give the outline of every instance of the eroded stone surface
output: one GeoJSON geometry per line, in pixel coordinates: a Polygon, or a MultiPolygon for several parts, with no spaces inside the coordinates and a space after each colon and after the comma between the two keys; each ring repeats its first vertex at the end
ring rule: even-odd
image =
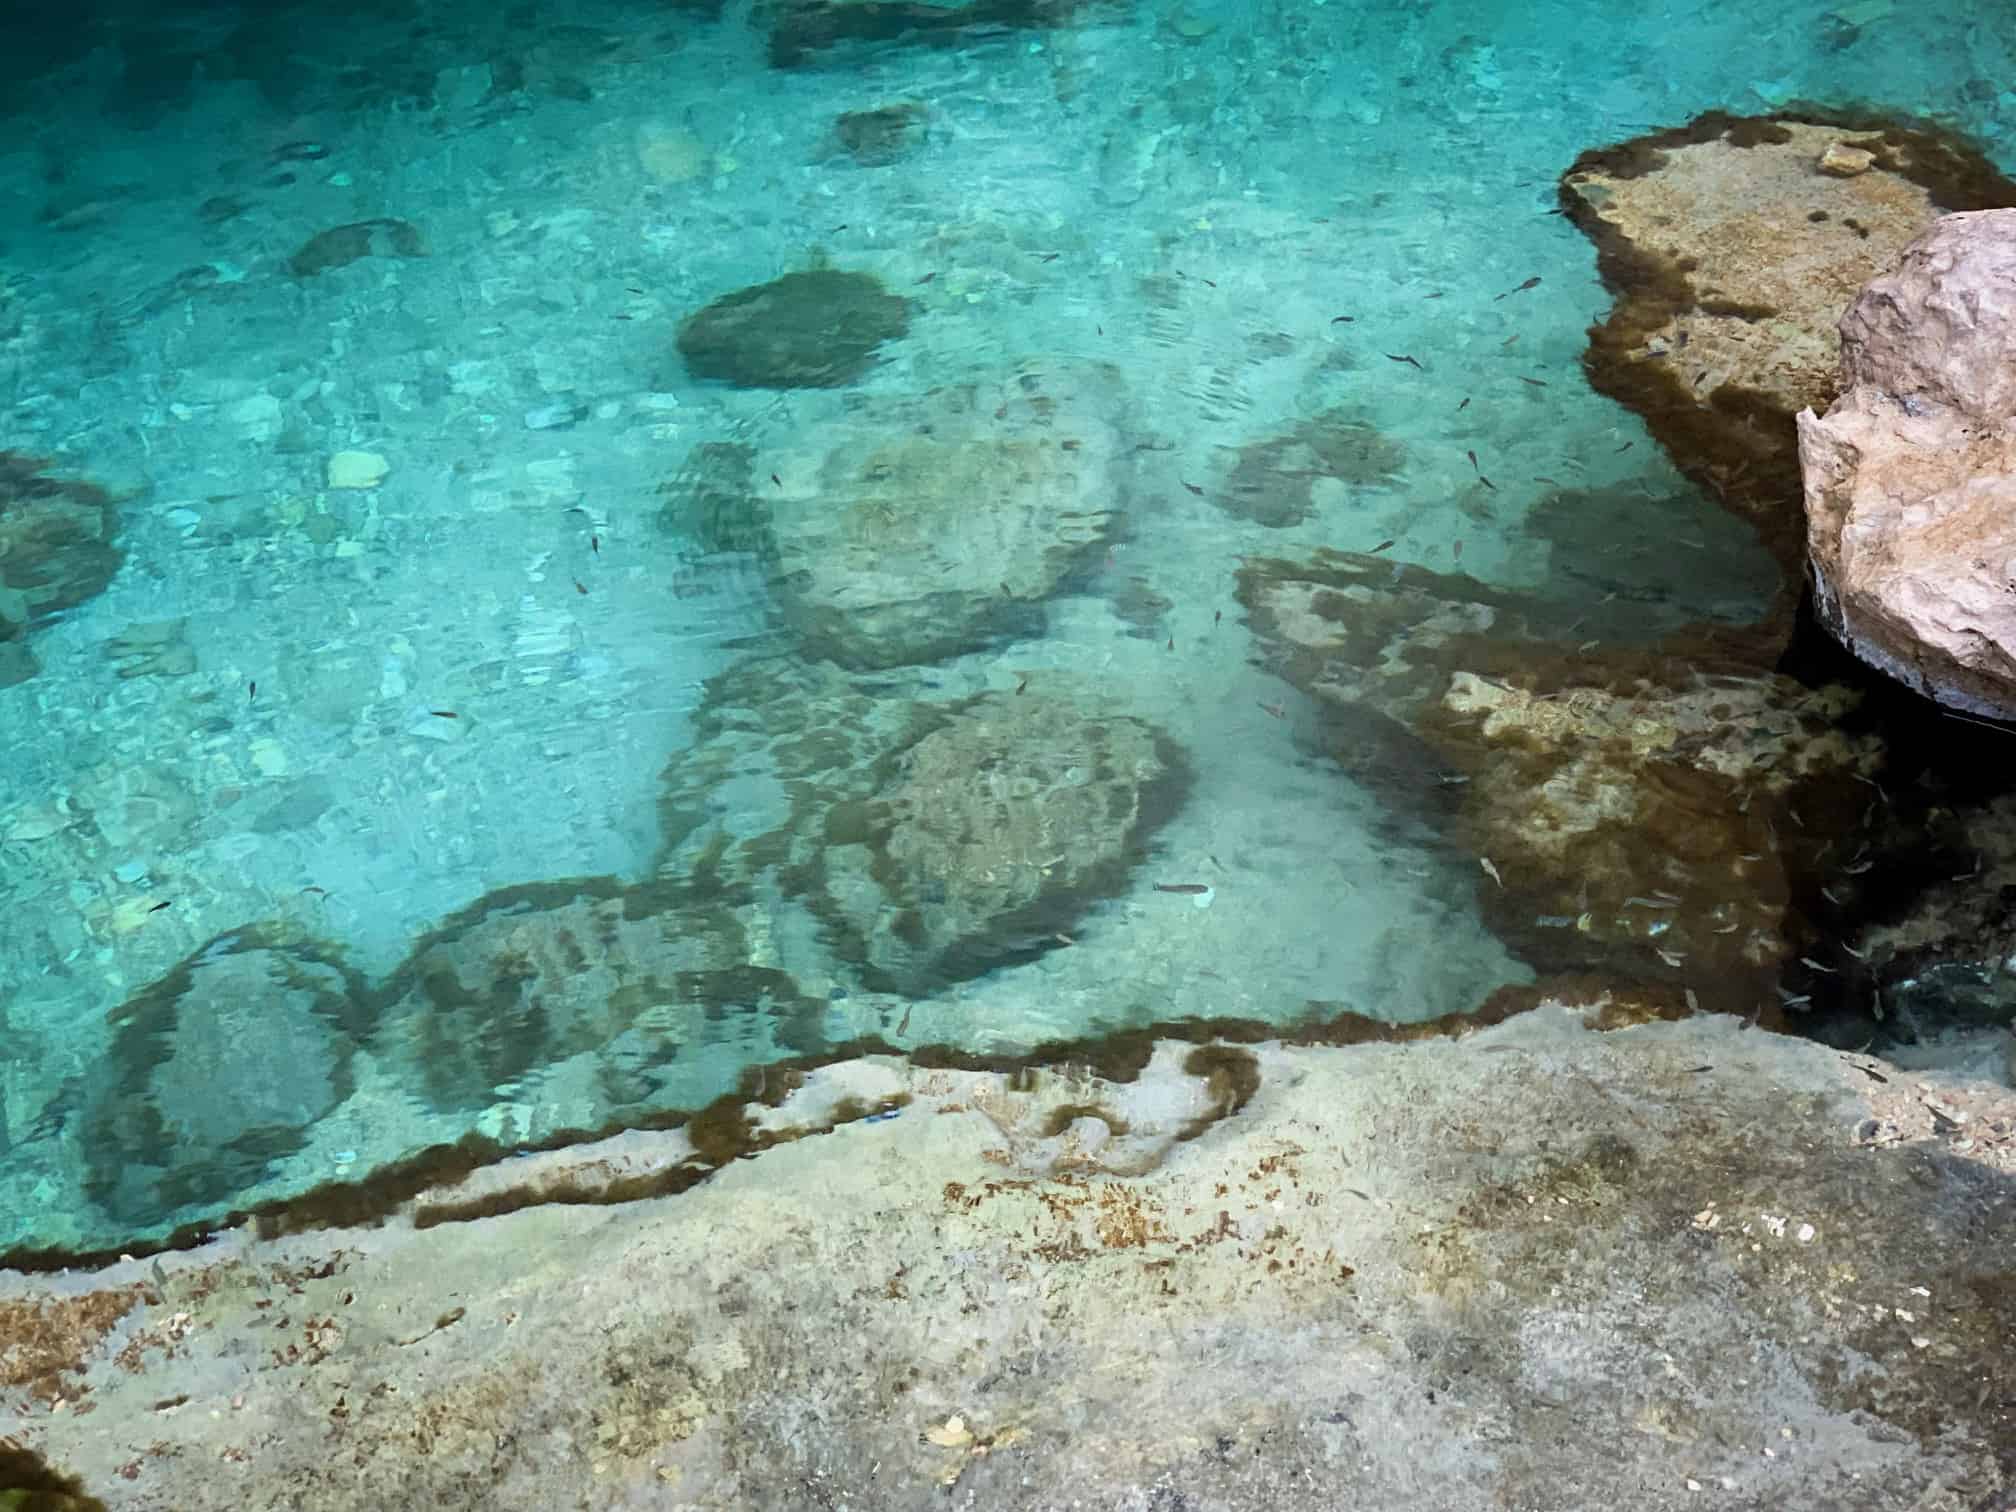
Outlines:
{"type": "Polygon", "coordinates": [[[1120,890],[1154,830],[1173,812],[1187,788],[1187,767],[1177,747],[1154,727],[1115,708],[1113,694],[1062,680],[951,701],[890,696],[831,670],[783,660],[745,665],[715,681],[696,723],[696,744],[669,766],[661,812],[668,847],[660,871],[713,894],[781,899],[770,933],[781,962],[806,966],[815,958],[804,926],[815,918],[839,956],[874,990],[919,994],[1064,945],[1085,909],[1120,890]]]}
{"type": "MultiPolygon", "coordinates": [[[[1967,1512],[2016,1475],[2016,1410],[2001,1387],[2016,1333],[2013,1101],[1977,1100],[1972,1149],[1931,1123],[1890,1132],[1879,1099],[1904,1082],[1896,1068],[1709,1019],[1590,1035],[1577,1012],[1548,1007],[1462,1041],[1333,1050],[1229,1047],[1196,1070],[1191,1047],[1164,1045],[1131,1089],[1057,1071],[1010,1079],[879,1062],[818,1072],[775,1113],[906,1095],[897,1117],[781,1143],[678,1196],[607,1208],[555,1205],[415,1231],[406,1224],[258,1244],[239,1234],[162,1263],[0,1283],[0,1301],[47,1342],[14,1376],[27,1440],[117,1508],[308,1504],[318,1508],[783,1507],[821,1500],[901,1511],[970,1498],[975,1506],[1326,1512],[1346,1502],[1417,1512],[1457,1505],[1614,1509],[1619,1485],[1652,1512],[1722,1501],[1802,1512],[1967,1512]],[[1104,1158],[1124,1123],[1129,1164],[1160,1150],[1142,1175],[1114,1175],[1104,1158]]],[[[579,1167],[619,1165],[675,1133],[576,1152],[579,1167]]]]}
{"type": "Polygon", "coordinates": [[[1973,151],[1927,130],[1792,117],[1734,118],[1717,114],[1676,129],[1585,154],[1562,179],[1563,200],[1573,219],[1598,243],[1600,268],[1618,300],[1605,324],[1593,331],[1586,364],[1597,387],[1641,413],[1680,466],[1755,525],[1790,576],[1804,569],[1793,414],[1806,406],[1824,407],[1836,394],[1837,320],[1858,291],[1943,211],[2016,205],[2016,188],[1973,151]],[[1868,152],[1868,170],[1845,177],[1821,170],[1830,148],[1868,152]]]}
{"type": "Polygon", "coordinates": [[[1654,645],[1562,644],[1545,602],[1365,554],[1318,552],[1305,560],[1247,559],[1238,588],[1267,665],[1324,707],[1321,746],[1466,847],[1478,862],[1477,900],[1494,932],[1541,970],[1665,984],[1702,1009],[1776,1015],[1780,972],[1809,948],[1794,881],[1818,867],[1822,852],[1856,832],[1883,752],[1879,741],[1838,728],[1855,699],[1842,688],[1813,690],[1769,670],[1774,648],[1764,634],[1729,629],[1673,635],[1654,645]]]}
{"type": "Polygon", "coordinates": [[[1954,707],[2002,718],[2016,717],[2016,209],[1947,217],[1901,252],[1892,268],[1868,283],[1841,321],[1843,395],[1822,418],[1809,408],[1797,417],[1815,605],[1820,620],[1856,655],[1915,689],[1954,707]]]}
{"type": "Polygon", "coordinates": [[[823,268],[796,272],[720,296],[682,323],[677,335],[677,348],[694,376],[725,381],[739,387],[785,388],[845,386],[865,372],[880,344],[902,337],[908,329],[908,306],[902,298],[888,293],[873,275],[823,268]]]}

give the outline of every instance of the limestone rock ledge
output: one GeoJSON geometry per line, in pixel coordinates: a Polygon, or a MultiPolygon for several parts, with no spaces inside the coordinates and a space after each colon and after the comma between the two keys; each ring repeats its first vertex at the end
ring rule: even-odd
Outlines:
{"type": "Polygon", "coordinates": [[[868,1059],[820,1068],[752,1117],[806,1128],[676,1196],[588,1206],[582,1194],[682,1156],[685,1133],[640,1134],[491,1169],[479,1186],[572,1184],[573,1199],[420,1228],[410,1208],[381,1227],[267,1241],[225,1235],[198,1251],[53,1276],[0,1278],[0,1426],[116,1508],[875,1508],[1520,1508],[1659,1508],[1743,1505],[1797,1512],[1976,1508],[2016,1481],[2016,1404],[2005,1369],[2016,1343],[2016,1097],[1979,1085],[1952,1086],[1712,1017],[1592,1033],[1584,1009],[1555,1004],[1459,1040],[1333,1048],[1160,1045],[1118,1084],[1067,1067],[1002,1075],[868,1059]]]}
{"type": "Polygon", "coordinates": [[[1843,394],[1821,418],[1808,408],[1797,417],[1810,559],[1818,615],[1839,640],[1862,659],[1951,708],[2016,719],[2016,209],[1946,216],[1902,252],[1891,269],[1868,283],[1841,321],[1843,394]]]}

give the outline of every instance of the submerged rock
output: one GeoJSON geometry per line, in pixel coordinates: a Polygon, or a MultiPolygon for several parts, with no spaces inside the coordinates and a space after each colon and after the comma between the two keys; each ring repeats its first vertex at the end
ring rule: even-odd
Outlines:
{"type": "Polygon", "coordinates": [[[1175,811],[1187,789],[1188,767],[1174,743],[1151,725],[1115,709],[1112,694],[1051,678],[950,703],[868,686],[834,671],[782,660],[745,666],[716,680],[698,717],[695,747],[668,767],[662,812],[667,844],[660,874],[687,878],[703,892],[788,900],[792,912],[772,910],[769,931],[787,967],[802,970],[837,960],[871,989],[915,996],[1064,946],[1087,909],[1121,891],[1153,832],[1175,811]]]}
{"type": "Polygon", "coordinates": [[[118,523],[110,495],[94,484],[48,477],[46,460],[0,450],[0,687],[28,679],[39,667],[24,641],[37,623],[102,593],[124,558],[112,542],[118,523]]]}
{"type": "Polygon", "coordinates": [[[767,968],[749,916],[730,899],[663,884],[629,887],[608,878],[586,878],[501,888],[461,911],[417,947],[388,984],[384,1032],[373,1046],[407,1070],[438,1112],[480,1108],[520,1091],[519,1082],[590,1054],[598,1114],[651,1097],[684,1055],[683,1075],[705,1073],[696,1060],[727,1017],[758,1016],[772,1021],[772,1046],[808,1049],[807,1036],[791,1028],[793,1016],[812,1008],[785,974],[767,968]]]}
{"type": "Polygon", "coordinates": [[[1753,629],[1697,629],[1648,644],[1562,643],[1554,628],[1560,610],[1539,600],[1365,554],[1319,551],[1306,560],[1247,559],[1238,587],[1267,666],[1318,702],[1320,746],[1405,812],[1433,824],[1475,858],[1477,899],[1492,930],[1539,970],[1672,986],[1703,1008],[1777,1016],[1779,975],[1808,948],[1798,888],[1825,849],[1854,831],[1883,751],[1879,741],[1838,728],[1855,697],[1841,688],[1812,689],[1770,671],[1775,646],[1753,629]]]}
{"type": "Polygon", "coordinates": [[[880,398],[825,424],[801,425],[763,448],[772,477],[757,481],[748,449],[714,443],[698,448],[672,489],[664,523],[711,550],[751,553],[765,564],[778,614],[807,654],[856,669],[883,669],[942,660],[1043,628],[1043,605],[1081,565],[1098,558],[1117,528],[1123,467],[1117,373],[1103,367],[1030,362],[1008,373],[915,395],[880,398]]]}
{"type": "Polygon", "coordinates": [[[1837,392],[1836,322],[1856,292],[1943,212],[2016,205],[2016,187],[1976,151],[1932,128],[1813,116],[1733,117],[1715,112],[1681,127],[1582,154],[1562,179],[1561,197],[1570,216],[1597,244],[1601,274],[1617,300],[1604,324],[1592,330],[1585,363],[1595,387],[1640,413],[1682,470],[1756,527],[1792,582],[1804,572],[1804,549],[1793,416],[1804,407],[1823,408],[1837,392]],[[1822,167],[1843,162],[1843,149],[1869,155],[1868,169],[1844,178],[1822,167]]]}
{"type": "Polygon", "coordinates": [[[1861,659],[1943,704],[2000,718],[2016,718],[2016,209],[1948,216],[1903,251],[1892,268],[1870,282],[1841,320],[1843,394],[1821,418],[1808,408],[1797,417],[1816,612],[1828,629],[1861,659]]]}
{"type": "Polygon", "coordinates": [[[223,936],[111,1013],[114,1036],[107,1062],[93,1070],[81,1127],[89,1166],[84,1188],[114,1222],[133,1234],[163,1231],[190,1207],[215,1207],[240,1200],[289,1155],[303,1147],[314,1124],[351,1094],[351,1059],[368,1012],[362,982],[331,952],[250,929],[223,936]]]}
{"type": "Polygon", "coordinates": [[[677,347],[695,377],[721,380],[736,386],[768,388],[839,387],[853,383],[868,367],[880,345],[907,334],[907,301],[888,293],[873,275],[827,268],[796,272],[722,296],[683,322],[677,336],[677,347]]]}

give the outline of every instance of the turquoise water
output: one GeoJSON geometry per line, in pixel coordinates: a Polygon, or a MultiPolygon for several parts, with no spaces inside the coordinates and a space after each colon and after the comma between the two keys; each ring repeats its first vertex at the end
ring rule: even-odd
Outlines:
{"type": "Polygon", "coordinates": [[[779,66],[760,16],[582,4],[528,22],[483,11],[172,10],[29,39],[0,137],[0,449],[44,460],[110,545],[16,651],[0,701],[0,1247],[114,1248],[372,1169],[474,1130],[509,1144],[707,1102],[749,1067],[865,1039],[997,1053],[1189,1017],[1299,1022],[1317,1005],[1401,1023],[1464,1011],[1533,971],[1482,925],[1477,860],[1391,796],[1401,760],[1367,736],[1363,760],[1256,656],[1235,582],[1243,558],[1351,549],[1590,607],[1629,590],[1648,631],[1763,614],[1778,578],[1768,557],[1581,376],[1584,333],[1611,305],[1554,186],[1580,152],[1718,110],[1758,114],[1795,102],[1932,115],[2016,168],[2016,16],[1877,3],[1838,7],[1105,6],[927,45],[840,46],[779,66]],[[872,276],[903,315],[855,369],[831,340],[790,357],[817,385],[736,387],[676,341],[684,321],[739,288],[828,270],[872,276]],[[1569,470],[1582,487],[1642,495],[1652,522],[1590,524],[1628,548],[1649,528],[1700,533],[1712,562],[1593,580],[1531,520],[1543,477],[1569,470]],[[982,523],[1033,499],[1068,505],[1030,537],[982,523]],[[1279,495],[1299,456],[1319,485],[1279,495]]]}

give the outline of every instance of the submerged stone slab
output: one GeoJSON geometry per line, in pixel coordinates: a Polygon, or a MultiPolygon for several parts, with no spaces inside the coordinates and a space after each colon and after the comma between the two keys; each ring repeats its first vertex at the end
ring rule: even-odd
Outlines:
{"type": "Polygon", "coordinates": [[[846,386],[866,371],[881,344],[902,337],[908,330],[907,301],[886,291],[880,281],[870,274],[823,268],[793,273],[721,296],[683,322],[677,334],[677,348],[695,377],[723,380],[737,387],[786,388],[846,386]]]}
{"type": "MultiPolygon", "coordinates": [[[[773,915],[772,935],[782,950],[814,920],[834,958],[873,990],[914,996],[1072,944],[1071,932],[1090,907],[1122,890],[1154,831],[1176,810],[1188,788],[1188,764],[1166,734],[1116,708],[1113,694],[1060,678],[956,701],[905,696],[865,686],[835,671],[782,660],[729,673],[714,683],[696,720],[695,746],[668,767],[662,813],[667,845],[659,870],[705,891],[789,899],[800,920],[773,915]]],[[[805,948],[786,962],[817,958],[805,948]]]]}
{"type": "Polygon", "coordinates": [[[2003,719],[2016,718],[2016,209],[1947,216],[1900,253],[1894,265],[1867,285],[1841,320],[1843,395],[1821,417],[1808,408],[1797,417],[1815,606],[1822,623],[1858,657],[1943,704],[2003,719]]]}
{"type": "Polygon", "coordinates": [[[28,679],[39,667],[24,642],[34,626],[101,593],[121,565],[123,554],[112,542],[119,525],[110,495],[94,484],[50,477],[47,460],[0,450],[0,687],[28,679]]]}
{"type": "Polygon", "coordinates": [[[683,1130],[589,1145],[521,1178],[554,1203],[416,1229],[404,1211],[386,1225],[261,1242],[233,1233],[195,1252],[67,1275],[0,1279],[0,1341],[5,1365],[40,1452],[117,1508],[438,1508],[801,1507],[807,1496],[873,1509],[1206,1506],[1230,1512],[1440,1511],[1455,1506],[1614,1512],[1620,1484],[1658,1512],[1722,1502],[1794,1512],[1971,1512],[2011,1482],[2016,1413],[2004,1389],[2016,1314],[2006,1235],[2016,1226],[2016,1100],[1711,1019],[1590,1034],[1583,1011],[1546,1007],[1463,1041],[1334,1049],[1163,1044],[1124,1082],[1061,1067],[1011,1074],[918,1069],[891,1058],[821,1069],[775,1106],[751,1103],[778,1141],[679,1196],[593,1207],[583,1195],[691,1152],[683,1130]],[[1969,1149],[1920,1106],[1926,1096],[1967,1117],[1969,1149]]]}
{"type": "Polygon", "coordinates": [[[1784,970],[1813,951],[1799,896],[1801,880],[1844,865],[1865,822],[1882,742],[1839,728],[1856,697],[1844,688],[1810,689],[1771,670],[1778,646],[1762,631],[1705,628],[1646,643],[1562,642],[1551,603],[1371,555],[1320,551],[1302,560],[1247,558],[1237,588],[1267,666],[1317,703],[1317,744],[1409,819],[1429,823],[1476,858],[1476,898],[1491,929],[1538,969],[1658,986],[1693,1007],[1777,1018],[1784,970]]]}

